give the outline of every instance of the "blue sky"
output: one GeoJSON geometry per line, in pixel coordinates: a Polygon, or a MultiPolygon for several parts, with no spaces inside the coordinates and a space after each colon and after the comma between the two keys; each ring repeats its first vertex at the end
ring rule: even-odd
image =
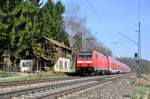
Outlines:
{"type": "MultiPolygon", "coordinates": [[[[110,48],[113,52],[113,55],[117,57],[133,57],[135,52],[137,52],[137,45],[134,44],[119,34],[117,33],[119,32],[124,34],[135,41],[137,41],[137,39],[138,33],[136,32],[138,29],[138,23],[139,19],[138,14],[138,0],[89,0],[90,6],[86,0],[61,0],[66,7],[72,7],[72,5],[78,5],[79,7],[79,11],[78,16],[86,19],[87,26],[97,39],[102,42],[105,46],[110,48]],[[123,42],[121,43],[112,43],[114,42],[123,42]]],[[[142,53],[142,58],[150,60],[150,11],[150,0],[141,0],[141,27],[142,53]]],[[[42,0],[45,2],[48,0],[42,0]]]]}

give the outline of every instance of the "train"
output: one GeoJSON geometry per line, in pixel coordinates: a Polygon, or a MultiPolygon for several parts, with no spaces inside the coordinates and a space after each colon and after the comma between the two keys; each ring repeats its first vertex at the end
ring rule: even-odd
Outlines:
{"type": "Polygon", "coordinates": [[[104,55],[100,53],[95,50],[81,50],[77,53],[76,64],[76,71],[78,74],[85,75],[90,75],[105,74],[121,73],[127,73],[131,72],[131,68],[123,63],[115,59],[108,55],[104,55]]]}
{"type": "MultiPolygon", "coordinates": [[[[76,67],[72,68],[73,66],[71,65],[75,63],[72,63],[72,59],[70,57],[70,59],[63,57],[59,57],[59,58],[55,64],[53,70],[54,68],[54,72],[58,72],[73,73],[81,75],[90,75],[107,74],[122,73],[126,73],[131,72],[131,68],[125,64],[119,61],[108,55],[103,55],[103,54],[98,52],[95,50],[79,50],[76,55],[75,66],[76,67]]],[[[37,63],[38,64],[36,60],[31,60],[27,59],[29,60],[21,60],[19,66],[20,64],[20,71],[22,72],[26,72],[30,71],[34,69],[34,67],[37,67],[37,63]]],[[[41,67],[40,65],[39,69],[41,67]]]]}

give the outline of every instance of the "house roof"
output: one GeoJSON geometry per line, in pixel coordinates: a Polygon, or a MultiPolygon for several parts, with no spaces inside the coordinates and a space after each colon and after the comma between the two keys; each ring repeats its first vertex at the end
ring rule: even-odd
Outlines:
{"type": "Polygon", "coordinates": [[[70,50],[72,50],[72,49],[65,45],[59,42],[52,39],[48,38],[44,36],[43,36],[45,39],[55,44],[60,47],[70,50]]]}
{"type": "Polygon", "coordinates": [[[10,54],[7,52],[5,52],[0,56],[5,57],[10,57],[10,54]]]}

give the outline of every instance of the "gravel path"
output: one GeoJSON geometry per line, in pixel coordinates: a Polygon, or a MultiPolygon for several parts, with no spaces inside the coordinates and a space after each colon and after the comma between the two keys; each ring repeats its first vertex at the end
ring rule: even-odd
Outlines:
{"type": "Polygon", "coordinates": [[[132,83],[135,78],[135,76],[133,75],[127,78],[119,79],[108,83],[103,86],[103,85],[96,88],[92,88],[81,92],[75,93],[71,95],[65,96],[62,98],[59,99],[131,99],[132,96],[135,95],[136,91],[134,85],[132,85],[132,83]]]}

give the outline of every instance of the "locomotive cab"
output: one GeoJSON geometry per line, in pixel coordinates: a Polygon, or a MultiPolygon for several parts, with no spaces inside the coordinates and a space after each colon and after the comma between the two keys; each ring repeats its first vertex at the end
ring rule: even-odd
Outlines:
{"type": "Polygon", "coordinates": [[[79,51],[77,55],[76,68],[76,72],[83,75],[91,75],[93,73],[94,69],[92,65],[92,55],[93,57],[92,53],[93,55],[93,51],[79,51]]]}
{"type": "Polygon", "coordinates": [[[118,73],[130,72],[131,71],[129,67],[120,62],[109,56],[106,56],[94,50],[90,51],[91,50],[87,50],[83,51],[79,51],[77,55],[76,64],[76,72],[82,75],[90,75],[103,74],[118,73]]]}

